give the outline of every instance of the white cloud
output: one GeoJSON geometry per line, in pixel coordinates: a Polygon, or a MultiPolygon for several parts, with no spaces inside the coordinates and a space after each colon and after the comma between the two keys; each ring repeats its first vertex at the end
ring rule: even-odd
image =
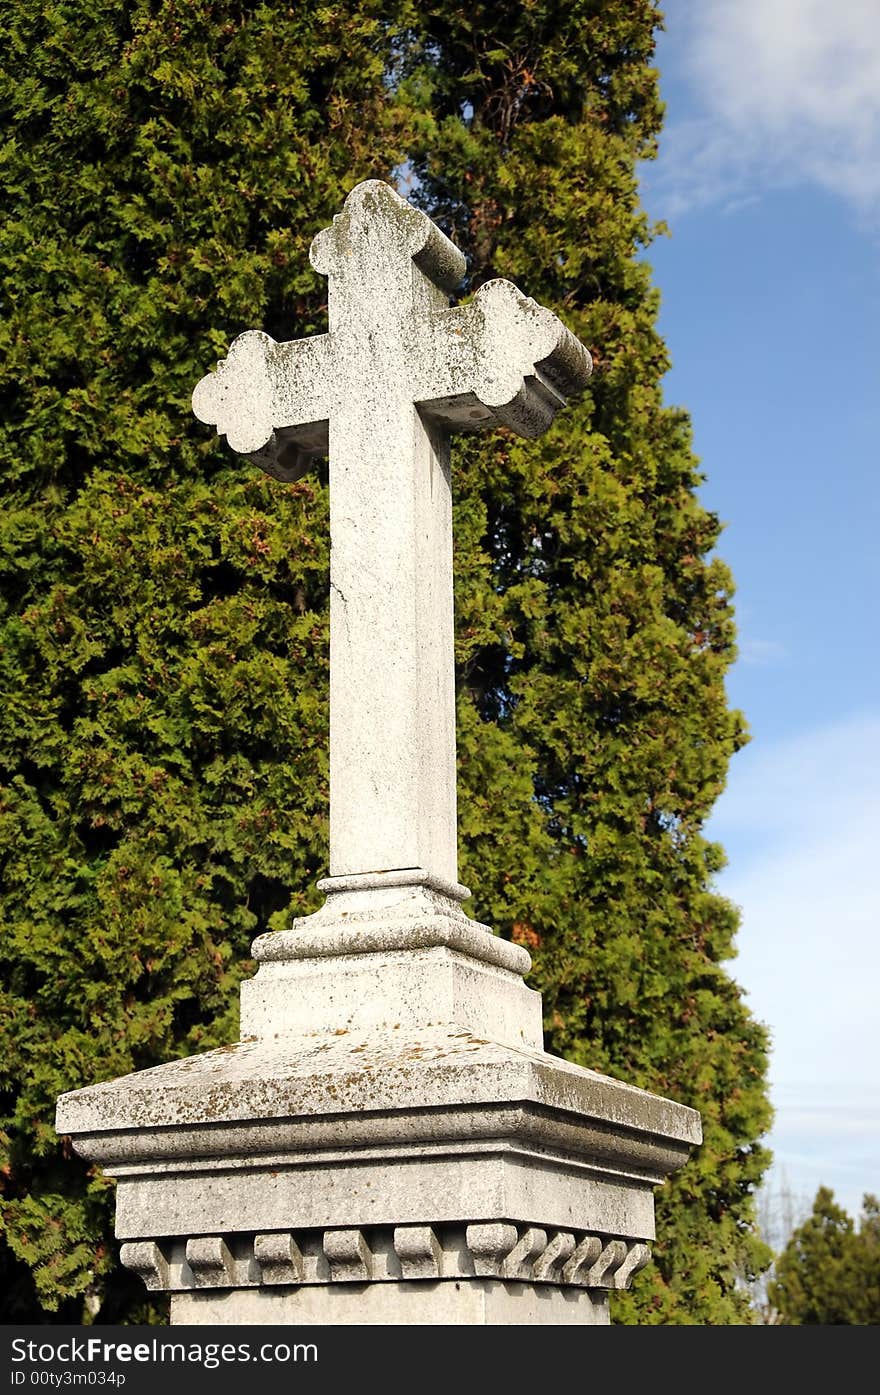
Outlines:
{"type": "Polygon", "coordinates": [[[667,215],[695,205],[720,202],[736,207],[753,197],[755,187],[812,182],[842,197],[873,219],[880,219],[880,5],[877,0],[754,0],[670,0],[665,7],[667,36],[660,51],[661,73],[675,71],[689,87],[694,110],[684,119],[673,109],[661,143],[661,158],[649,180],[667,215]]]}
{"type": "Polygon", "coordinates": [[[799,1221],[809,1212],[813,1198],[821,1185],[834,1190],[836,1200],[856,1221],[860,1215],[864,1194],[880,1192],[880,1110],[876,1096],[868,1092],[848,1091],[842,1084],[834,1093],[812,1086],[810,1105],[792,1103],[789,1092],[775,1089],[776,1120],[768,1142],[774,1153],[774,1164],[767,1181],[768,1188],[783,1187],[795,1195],[799,1221]]]}
{"type": "MultiPolygon", "coordinates": [[[[732,857],[727,881],[773,874],[781,858],[796,860],[818,847],[825,857],[841,856],[848,862],[854,861],[854,849],[873,837],[880,852],[880,712],[859,712],[774,743],[755,738],[731,763],[729,783],[714,812],[711,833],[727,844],[732,855],[735,840],[745,832],[762,832],[761,844],[738,860],[732,857]]],[[[847,884],[880,885],[872,870],[872,858],[854,870],[847,884]]]]}
{"type": "MultiPolygon", "coordinates": [[[[876,873],[879,822],[875,810],[869,825],[852,818],[836,825],[831,815],[824,836],[806,833],[797,847],[774,846],[771,840],[750,870],[729,873],[722,881],[723,890],[743,908],[739,959],[732,971],[749,994],[755,1013],[770,1026],[774,1042],[772,1076],[778,1082],[812,1081],[817,1085],[857,1078],[869,1083],[877,1074],[877,985],[880,980],[880,901],[876,873]]],[[[808,803],[814,795],[808,787],[799,791],[799,797],[808,803]]],[[[795,811],[793,823],[802,822],[802,810],[795,811]]]]}
{"type": "Polygon", "coordinates": [[[719,888],[742,908],[738,955],[729,970],[746,991],[752,1012],[772,1029],[771,1096],[778,1114],[769,1142],[798,1192],[813,1196],[819,1183],[833,1187],[840,1201],[855,1214],[863,1191],[880,1190],[880,1090],[877,1083],[877,986],[880,981],[880,713],[867,711],[771,745],[756,740],[732,763],[729,787],[719,801],[709,832],[728,849],[729,866],[719,879],[719,888]]]}

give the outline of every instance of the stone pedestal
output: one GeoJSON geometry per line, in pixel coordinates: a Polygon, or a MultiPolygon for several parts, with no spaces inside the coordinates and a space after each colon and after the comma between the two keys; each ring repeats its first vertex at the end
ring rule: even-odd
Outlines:
{"type": "Polygon", "coordinates": [[[71,1093],[59,1100],[56,1128],[118,1181],[117,1228],[123,1262],[142,1276],[148,1288],[172,1293],[172,1323],[411,1324],[608,1323],[607,1291],[625,1287],[648,1259],[653,1227],[653,1189],[684,1162],[701,1133],[696,1112],[544,1053],[538,996],[523,983],[530,956],[467,917],[459,905],[465,890],[416,870],[327,880],[323,910],[255,943],[259,972],[243,986],[240,1043],[71,1093]]]}

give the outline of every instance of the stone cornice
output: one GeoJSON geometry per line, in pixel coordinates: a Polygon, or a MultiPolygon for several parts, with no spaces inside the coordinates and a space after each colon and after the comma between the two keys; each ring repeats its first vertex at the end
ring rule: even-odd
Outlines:
{"type": "Polygon", "coordinates": [[[503,1046],[443,1025],[414,1031],[388,1029],[369,1034],[339,1032],[248,1041],[67,1094],[58,1101],[57,1131],[77,1136],[77,1149],[93,1159],[100,1139],[133,1133],[124,1151],[132,1162],[143,1148],[150,1157],[158,1139],[168,1155],[197,1156],[222,1125],[244,1125],[253,1146],[270,1152],[270,1138],[293,1128],[314,1147],[331,1118],[334,1138],[346,1134],[346,1145],[378,1138],[448,1137],[453,1117],[468,1127],[468,1137],[496,1137],[510,1129],[514,1118],[539,1145],[594,1152],[619,1161],[636,1156],[664,1175],[681,1164],[701,1136],[699,1116],[691,1109],[543,1053],[503,1046]]]}

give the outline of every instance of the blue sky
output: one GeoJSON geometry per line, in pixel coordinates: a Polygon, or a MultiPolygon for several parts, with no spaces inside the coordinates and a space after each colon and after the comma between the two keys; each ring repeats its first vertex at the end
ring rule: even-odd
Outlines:
{"type": "Polygon", "coordinates": [[[643,168],[642,198],[650,214],[671,227],[647,252],[662,298],[661,325],[674,364],[665,381],[665,400],[688,408],[706,480],[701,497],[727,523],[718,549],[736,578],[740,657],[727,683],[731,702],[744,710],[753,740],[735,759],[708,831],[726,847],[729,864],[717,885],[743,909],[738,956],[729,966],[756,1014],[772,1031],[771,1093],[777,1116],[768,1141],[776,1157],[769,1190],[789,1188],[805,1213],[821,1183],[856,1217],[864,1191],[880,1192],[880,792],[880,680],[878,604],[880,493],[880,2],[871,0],[669,0],[657,56],[667,113],[659,160],[643,168]]]}

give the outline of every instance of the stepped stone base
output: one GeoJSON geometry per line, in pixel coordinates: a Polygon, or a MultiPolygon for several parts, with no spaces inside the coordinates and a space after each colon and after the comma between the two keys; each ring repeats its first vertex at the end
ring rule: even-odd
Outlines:
{"type": "Polygon", "coordinates": [[[543,1052],[537,996],[521,982],[529,957],[467,918],[456,903],[430,887],[383,887],[379,912],[362,911],[363,889],[347,887],[335,915],[323,912],[253,946],[262,968],[243,990],[242,1028],[251,1035],[234,1045],[67,1094],[58,1103],[57,1124],[80,1153],[115,1177],[121,1258],[154,1291],[171,1292],[174,1323],[606,1323],[608,1289],[624,1288],[649,1258],[654,1188],[683,1163],[701,1134],[696,1112],[543,1052]]]}

